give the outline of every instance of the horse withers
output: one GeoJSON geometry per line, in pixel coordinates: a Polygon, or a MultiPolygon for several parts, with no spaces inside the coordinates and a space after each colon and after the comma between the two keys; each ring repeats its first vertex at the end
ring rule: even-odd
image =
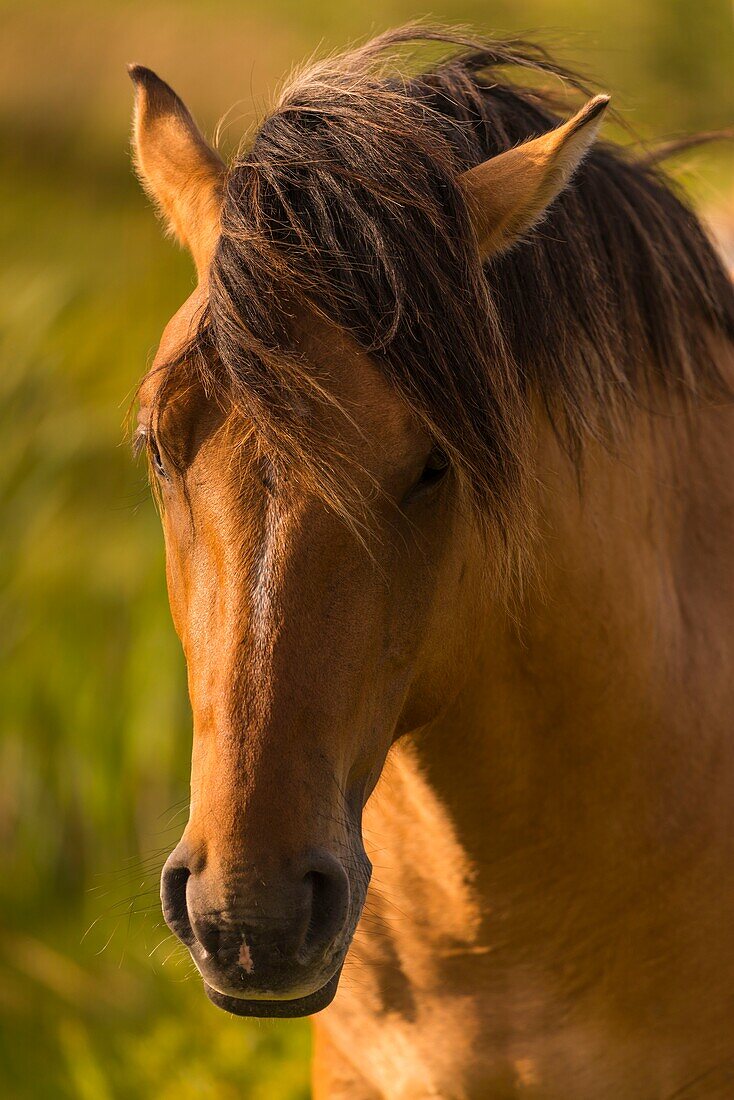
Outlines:
{"type": "Polygon", "coordinates": [[[241,1016],[316,1016],[315,1095],[328,1098],[525,1097],[572,1100],[733,1095],[734,1084],[734,678],[734,481],[734,421],[730,401],[733,288],[697,220],[657,169],[609,143],[594,144],[608,101],[597,95],[563,124],[535,78],[543,74],[581,85],[534,46],[480,42],[424,28],[419,36],[445,42],[448,57],[418,75],[401,74],[395,55],[417,35],[408,27],[297,74],[252,139],[226,167],[168,85],[136,65],[135,155],[144,185],[195,260],[199,285],[167,327],[154,364],[141,384],[137,440],[148,452],[164,524],[170,605],[187,661],[194,727],[190,820],[161,877],[165,919],[190,950],[213,1002],[241,1016]],[[500,73],[532,74],[529,90],[500,73]]]}

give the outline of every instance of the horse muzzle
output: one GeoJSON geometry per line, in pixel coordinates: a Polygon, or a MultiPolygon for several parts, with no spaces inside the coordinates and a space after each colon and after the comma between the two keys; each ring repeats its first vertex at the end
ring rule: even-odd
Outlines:
{"type": "Polygon", "coordinates": [[[336,991],[342,966],[356,922],[354,900],[348,875],[339,859],[325,850],[312,850],[279,873],[259,871],[253,866],[245,873],[213,876],[212,870],[191,859],[183,842],[168,859],[162,873],[161,894],[164,917],[169,927],[189,949],[205,983],[206,992],[214,1004],[238,1015],[268,1017],[309,1015],[329,1005],[336,991]]]}

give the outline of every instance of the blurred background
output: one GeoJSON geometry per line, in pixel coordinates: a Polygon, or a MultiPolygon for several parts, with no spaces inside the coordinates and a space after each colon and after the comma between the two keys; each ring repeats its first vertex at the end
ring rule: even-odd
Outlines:
{"type": "MultiPolygon", "coordinates": [[[[180,92],[209,134],[226,111],[221,146],[231,150],[263,111],[273,89],[295,61],[418,16],[471,24],[483,33],[538,32],[565,59],[592,74],[643,138],[662,137],[734,124],[734,27],[730,0],[438,0],[429,10],[398,0],[349,5],[340,0],[27,0],[0,4],[4,60],[0,70],[0,426],[0,1096],[11,1098],[261,1098],[285,1100],[308,1097],[308,1025],[232,1019],[209,1005],[185,955],[165,932],[158,905],[158,870],[185,823],[191,737],[183,664],[166,605],[161,537],[144,470],[131,456],[124,420],[137,381],[149,362],[162,327],[192,287],[191,263],[163,235],[131,172],[128,139],[132,91],[124,67],[131,60],[153,67],[180,92]]],[[[719,145],[680,158],[670,166],[720,237],[731,232],[734,165],[732,149],[719,145]]]]}

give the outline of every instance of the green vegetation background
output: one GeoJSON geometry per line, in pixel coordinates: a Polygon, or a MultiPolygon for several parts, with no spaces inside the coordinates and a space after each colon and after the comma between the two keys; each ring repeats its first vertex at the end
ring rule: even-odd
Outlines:
{"type": "MultiPolygon", "coordinates": [[[[223,146],[230,149],[266,106],[269,92],[295,60],[427,12],[411,2],[384,0],[361,6],[337,0],[185,0],[30,2],[0,4],[4,48],[0,79],[0,349],[0,948],[0,1096],[11,1098],[254,1098],[289,1100],[308,1096],[308,1025],[230,1019],[208,1004],[187,960],[163,929],[157,901],[157,871],[184,824],[191,734],[182,661],[167,613],[160,532],[143,470],[131,457],[124,428],[126,409],[165,322],[190,289],[193,275],[187,258],[165,240],[131,174],[127,146],[131,94],[124,63],[137,60],[155,68],[182,93],[209,132],[226,109],[223,146]]],[[[494,33],[539,28],[615,96],[616,105],[643,136],[662,136],[730,124],[734,118],[732,13],[729,0],[485,0],[433,4],[432,16],[494,33]]],[[[725,219],[733,175],[731,154],[720,149],[687,157],[685,180],[701,205],[725,219]]]]}

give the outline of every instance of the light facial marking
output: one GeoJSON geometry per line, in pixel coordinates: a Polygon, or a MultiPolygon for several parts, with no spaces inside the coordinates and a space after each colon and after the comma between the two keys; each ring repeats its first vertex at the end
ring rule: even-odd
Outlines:
{"type": "Polygon", "coordinates": [[[267,637],[273,626],[273,592],[278,562],[283,544],[286,525],[286,520],[275,498],[270,496],[267,501],[265,514],[264,535],[258,558],[252,604],[255,621],[257,625],[256,636],[267,637]]]}
{"type": "Polygon", "coordinates": [[[244,969],[247,974],[252,974],[254,970],[254,964],[250,949],[246,942],[243,942],[239,950],[238,961],[239,965],[244,969]]]}

